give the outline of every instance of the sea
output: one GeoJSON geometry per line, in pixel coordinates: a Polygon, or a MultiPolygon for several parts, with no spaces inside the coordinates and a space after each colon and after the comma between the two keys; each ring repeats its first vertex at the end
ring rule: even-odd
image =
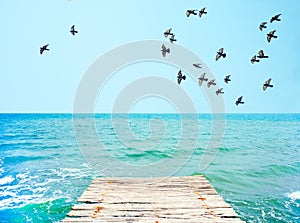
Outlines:
{"type": "Polygon", "coordinates": [[[234,209],[243,221],[250,222],[281,222],[300,223],[300,114],[225,114],[221,117],[209,114],[67,114],[8,114],[0,114],[0,222],[61,222],[79,197],[95,177],[165,177],[203,174],[218,192],[234,209]]]}

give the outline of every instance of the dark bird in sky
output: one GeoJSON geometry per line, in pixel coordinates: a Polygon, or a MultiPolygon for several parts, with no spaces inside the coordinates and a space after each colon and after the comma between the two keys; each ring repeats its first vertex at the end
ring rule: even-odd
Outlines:
{"type": "Polygon", "coordinates": [[[170,53],[170,49],[169,48],[165,48],[167,47],[163,44],[162,43],[162,47],[161,51],[164,58],[166,55],[166,53],[170,53]]]}
{"type": "Polygon", "coordinates": [[[212,85],[216,85],[215,80],[216,79],[214,79],[210,80],[207,84],[208,88],[212,85]]]}
{"type": "Polygon", "coordinates": [[[269,56],[266,56],[263,51],[264,50],[260,50],[258,53],[258,56],[257,57],[261,59],[264,58],[269,58],[269,56]]]}
{"type": "Polygon", "coordinates": [[[73,25],[72,24],[71,29],[70,31],[72,35],[74,35],[79,32],[75,30],[75,25],[73,25]]]}
{"type": "Polygon", "coordinates": [[[174,42],[178,40],[176,38],[175,40],[175,35],[173,33],[169,39],[172,44],[174,42]]]}
{"type": "Polygon", "coordinates": [[[272,23],[274,21],[281,21],[281,19],[279,19],[279,18],[281,14],[278,14],[274,16],[270,19],[270,23],[272,23]]]}
{"type": "Polygon", "coordinates": [[[266,22],[262,22],[259,26],[259,28],[261,31],[265,28],[267,28],[266,24],[268,23],[266,22]]]}
{"type": "Polygon", "coordinates": [[[220,57],[226,58],[224,57],[226,57],[226,53],[224,53],[224,49],[222,48],[221,47],[217,53],[216,57],[216,61],[218,61],[220,57]]]}
{"type": "Polygon", "coordinates": [[[207,14],[206,10],[205,12],[206,7],[202,8],[199,12],[199,17],[202,17],[203,14],[207,14]]]}
{"type": "Polygon", "coordinates": [[[227,75],[227,77],[226,75],[224,79],[225,83],[229,84],[227,83],[231,81],[230,76],[232,75],[227,75]]]}
{"type": "Polygon", "coordinates": [[[277,30],[274,30],[270,32],[267,34],[267,41],[270,42],[271,40],[271,38],[276,38],[278,37],[274,35],[276,31],[277,30]]]}
{"type": "Polygon", "coordinates": [[[41,47],[40,48],[40,54],[44,54],[42,53],[46,50],[49,51],[49,49],[47,48],[49,44],[47,44],[41,47]]]}
{"type": "Polygon", "coordinates": [[[238,107],[239,104],[244,104],[244,102],[242,100],[243,96],[240,96],[235,103],[238,107]]]}
{"type": "Polygon", "coordinates": [[[223,94],[224,94],[223,90],[222,92],[223,88],[221,88],[216,91],[216,95],[223,94]]]}
{"type": "Polygon", "coordinates": [[[182,72],[180,69],[177,76],[178,85],[179,83],[180,85],[181,81],[186,79],[186,76],[182,74],[182,72]]]}
{"type": "Polygon", "coordinates": [[[208,81],[208,78],[205,78],[206,73],[204,73],[198,78],[199,82],[199,86],[201,86],[203,82],[204,81],[208,81]]]}
{"type": "Polygon", "coordinates": [[[187,10],[186,13],[186,15],[188,18],[191,14],[196,15],[197,15],[197,11],[196,13],[197,10],[189,9],[191,10],[187,10]]]}
{"type": "Polygon", "coordinates": [[[168,29],[164,32],[164,36],[167,38],[169,35],[173,35],[172,31],[171,33],[172,29],[171,27],[170,29],[168,29]]]}
{"type": "Polygon", "coordinates": [[[256,58],[256,55],[255,55],[250,59],[252,60],[250,60],[253,65],[255,62],[259,62],[260,60],[256,58]]]}
{"type": "Polygon", "coordinates": [[[197,68],[202,68],[200,63],[194,63],[193,66],[197,68]]]}
{"type": "Polygon", "coordinates": [[[264,85],[263,83],[263,89],[264,91],[269,87],[273,88],[272,87],[274,86],[270,84],[271,80],[271,79],[270,77],[267,81],[266,80],[264,85]]]}

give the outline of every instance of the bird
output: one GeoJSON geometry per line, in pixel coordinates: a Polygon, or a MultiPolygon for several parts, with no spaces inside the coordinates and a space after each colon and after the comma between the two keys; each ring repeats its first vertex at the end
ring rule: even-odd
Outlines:
{"type": "Polygon", "coordinates": [[[262,22],[259,26],[259,28],[262,32],[263,28],[267,28],[266,24],[268,23],[266,22],[262,22]]]}
{"type": "Polygon", "coordinates": [[[232,75],[227,75],[227,77],[226,75],[224,79],[225,83],[229,84],[228,83],[230,80],[231,82],[230,76],[232,75]]]}
{"type": "Polygon", "coordinates": [[[250,59],[252,60],[250,60],[253,65],[255,62],[259,62],[260,60],[256,58],[256,55],[255,55],[250,59]]]}
{"type": "Polygon", "coordinates": [[[207,84],[208,88],[212,85],[216,85],[215,80],[216,79],[214,79],[210,80],[207,84]]]}
{"type": "Polygon", "coordinates": [[[264,85],[263,83],[263,89],[264,91],[269,87],[273,88],[273,85],[270,84],[271,80],[271,79],[270,77],[267,81],[266,80],[264,85]]]}
{"type": "Polygon", "coordinates": [[[169,48],[165,48],[167,47],[163,44],[162,43],[162,47],[161,51],[164,58],[166,55],[166,53],[170,53],[170,49],[169,48]]]}
{"type": "Polygon", "coordinates": [[[48,44],[45,45],[41,47],[40,48],[40,54],[42,55],[45,50],[49,51],[49,49],[47,47],[50,45],[48,44]]]}
{"type": "Polygon", "coordinates": [[[179,85],[183,79],[184,81],[186,78],[186,76],[184,75],[182,75],[182,71],[180,69],[177,76],[177,79],[179,85]]]}
{"type": "Polygon", "coordinates": [[[223,94],[224,94],[223,90],[222,92],[223,88],[221,88],[216,91],[216,95],[223,94]]]}
{"type": "Polygon", "coordinates": [[[197,68],[202,68],[200,63],[194,63],[193,66],[197,68]]]}
{"type": "Polygon", "coordinates": [[[70,31],[72,35],[76,35],[74,34],[79,32],[75,30],[75,25],[73,25],[72,24],[71,29],[70,31]]]}
{"type": "Polygon", "coordinates": [[[281,19],[279,19],[279,18],[281,14],[278,14],[274,16],[270,19],[270,23],[272,23],[274,21],[281,21],[281,19]]]}
{"type": "Polygon", "coordinates": [[[244,104],[244,102],[242,100],[243,96],[240,96],[235,103],[238,107],[239,104],[244,104]]]}
{"type": "Polygon", "coordinates": [[[196,11],[198,10],[191,9],[186,11],[186,15],[188,18],[191,14],[196,15],[197,15],[196,11]]]}
{"type": "Polygon", "coordinates": [[[172,43],[178,40],[176,38],[175,40],[175,35],[173,34],[172,34],[170,39],[169,37],[170,42],[172,43]]]}
{"type": "Polygon", "coordinates": [[[220,48],[218,52],[217,51],[216,60],[217,62],[220,57],[226,58],[224,57],[226,57],[226,53],[224,53],[224,48],[220,48]]]}
{"type": "Polygon", "coordinates": [[[168,36],[174,34],[170,31],[172,31],[172,28],[167,29],[164,33],[164,35],[167,39],[168,36]]]}
{"type": "Polygon", "coordinates": [[[276,38],[278,37],[274,35],[276,31],[277,30],[274,30],[270,32],[267,34],[267,41],[270,42],[271,40],[271,38],[276,38]]]}
{"type": "Polygon", "coordinates": [[[203,14],[207,14],[206,10],[205,12],[206,7],[202,8],[199,12],[199,17],[202,17],[203,14]]]}
{"type": "Polygon", "coordinates": [[[269,58],[269,56],[266,56],[263,51],[264,50],[260,50],[258,53],[258,56],[257,57],[261,59],[264,58],[269,58]]]}
{"type": "Polygon", "coordinates": [[[208,78],[205,78],[206,73],[204,73],[198,78],[199,82],[199,86],[201,86],[203,82],[204,81],[208,81],[208,78]]]}

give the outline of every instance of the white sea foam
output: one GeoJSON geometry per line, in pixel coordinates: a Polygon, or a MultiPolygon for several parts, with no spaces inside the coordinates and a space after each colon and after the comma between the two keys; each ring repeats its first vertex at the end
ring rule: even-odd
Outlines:
{"type": "Polygon", "coordinates": [[[293,200],[300,200],[300,191],[295,191],[297,192],[294,192],[287,194],[287,197],[291,198],[293,200]]]}
{"type": "Polygon", "coordinates": [[[8,184],[14,181],[16,179],[11,176],[5,176],[7,177],[0,178],[0,185],[3,185],[8,184]]]}

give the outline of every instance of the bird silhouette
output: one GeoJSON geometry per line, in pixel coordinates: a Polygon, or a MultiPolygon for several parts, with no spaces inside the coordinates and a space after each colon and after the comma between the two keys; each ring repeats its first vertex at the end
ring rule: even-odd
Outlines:
{"type": "Polygon", "coordinates": [[[212,85],[216,85],[215,80],[216,79],[214,79],[210,80],[207,84],[208,88],[212,85]]]}
{"type": "Polygon", "coordinates": [[[264,58],[269,58],[269,56],[266,56],[263,51],[264,50],[260,50],[258,53],[258,56],[257,57],[261,59],[264,58]]]}
{"type": "Polygon", "coordinates": [[[265,28],[267,28],[266,24],[268,23],[266,22],[262,22],[259,26],[259,28],[261,31],[265,28]]]}
{"type": "Polygon", "coordinates": [[[223,88],[221,88],[216,91],[216,95],[223,94],[224,94],[223,90],[222,92],[223,88]]]}
{"type": "Polygon", "coordinates": [[[273,88],[273,85],[270,84],[271,80],[271,79],[270,77],[267,81],[266,80],[264,85],[263,83],[263,89],[264,91],[269,87],[273,88]]]}
{"type": "Polygon", "coordinates": [[[270,32],[267,34],[267,41],[270,42],[272,38],[276,38],[278,37],[274,35],[276,31],[277,30],[274,30],[270,32]]]}
{"type": "Polygon", "coordinates": [[[227,75],[227,77],[226,75],[224,79],[225,83],[229,84],[228,83],[231,81],[230,76],[232,75],[227,75]]]}
{"type": "Polygon", "coordinates": [[[218,61],[220,57],[226,58],[224,57],[226,57],[226,53],[224,53],[224,48],[220,48],[218,52],[217,53],[216,57],[216,61],[218,61]]]}
{"type": "Polygon", "coordinates": [[[176,38],[175,40],[175,35],[173,33],[169,39],[172,44],[174,42],[178,40],[176,38]]]}
{"type": "Polygon", "coordinates": [[[203,82],[204,81],[208,81],[208,78],[205,78],[206,73],[204,73],[198,78],[199,82],[199,86],[201,86],[203,82]]]}
{"type": "Polygon", "coordinates": [[[242,100],[243,96],[240,96],[235,103],[238,107],[239,104],[244,104],[244,102],[242,100]]]}
{"type": "Polygon", "coordinates": [[[79,32],[75,30],[75,25],[73,25],[72,24],[71,29],[70,31],[72,35],[74,35],[79,32]]]}
{"type": "Polygon", "coordinates": [[[200,63],[194,63],[193,66],[197,68],[202,68],[200,63]]]}
{"type": "Polygon", "coordinates": [[[168,52],[169,53],[170,53],[170,49],[169,48],[165,48],[167,47],[163,44],[162,43],[162,47],[161,51],[164,58],[168,52]]]}
{"type": "Polygon", "coordinates": [[[253,65],[255,62],[259,62],[260,60],[256,58],[256,55],[255,55],[250,59],[252,60],[250,60],[253,65]]]}
{"type": "Polygon", "coordinates": [[[180,85],[181,81],[186,79],[186,76],[182,74],[182,72],[180,69],[177,76],[178,85],[179,83],[180,85]]]}
{"type": "Polygon", "coordinates": [[[164,32],[164,36],[167,38],[169,35],[173,35],[172,31],[171,33],[172,29],[171,27],[170,29],[168,29],[164,32]]]}
{"type": "Polygon", "coordinates": [[[279,19],[279,18],[281,14],[278,14],[274,16],[270,19],[270,23],[274,22],[275,21],[281,21],[281,19],[279,19]]]}
{"type": "Polygon", "coordinates": [[[40,48],[40,54],[42,55],[45,50],[48,51],[50,50],[47,48],[49,45],[50,44],[47,44],[41,47],[40,48]]]}
{"type": "Polygon", "coordinates": [[[206,7],[202,8],[199,12],[199,17],[202,17],[203,14],[207,14],[206,10],[205,12],[206,7]]]}
{"type": "Polygon", "coordinates": [[[189,9],[191,10],[187,10],[186,12],[186,16],[189,17],[191,14],[196,15],[197,15],[196,11],[198,10],[189,9]]]}

